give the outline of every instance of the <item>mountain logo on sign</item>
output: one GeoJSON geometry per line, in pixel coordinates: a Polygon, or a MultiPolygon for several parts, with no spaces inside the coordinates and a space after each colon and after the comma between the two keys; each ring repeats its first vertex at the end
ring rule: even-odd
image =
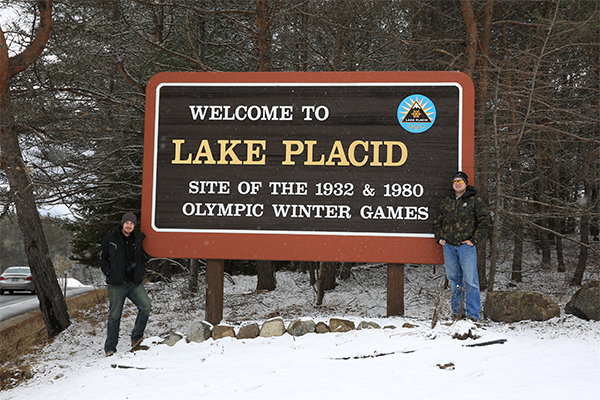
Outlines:
{"type": "Polygon", "coordinates": [[[400,124],[404,129],[411,133],[421,133],[426,131],[434,124],[436,117],[436,110],[435,106],[431,100],[425,96],[416,94],[408,97],[403,100],[398,107],[397,113],[397,117],[400,124]]]}

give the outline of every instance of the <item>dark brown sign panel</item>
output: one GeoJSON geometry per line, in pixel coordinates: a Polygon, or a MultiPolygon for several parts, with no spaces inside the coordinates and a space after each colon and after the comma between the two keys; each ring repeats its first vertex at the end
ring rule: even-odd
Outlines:
{"type": "Polygon", "coordinates": [[[188,258],[299,260],[442,263],[441,250],[433,241],[432,224],[441,196],[449,189],[452,172],[463,170],[473,175],[473,90],[471,81],[461,73],[356,72],[352,73],[161,73],[152,78],[147,89],[146,130],[145,136],[142,227],[147,236],[145,247],[153,256],[188,258]]]}

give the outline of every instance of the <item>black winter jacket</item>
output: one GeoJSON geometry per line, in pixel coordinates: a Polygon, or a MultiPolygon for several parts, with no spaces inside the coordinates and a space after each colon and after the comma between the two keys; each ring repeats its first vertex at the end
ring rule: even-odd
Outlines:
{"type": "Polygon", "coordinates": [[[132,231],[134,252],[133,261],[131,265],[126,265],[125,245],[121,231],[121,227],[117,227],[114,231],[108,234],[104,239],[101,245],[98,257],[99,266],[106,277],[107,284],[114,285],[123,285],[126,281],[126,272],[128,267],[133,269],[133,282],[137,284],[142,283],[147,261],[147,256],[143,248],[142,243],[146,236],[143,232],[136,231],[132,231]]]}

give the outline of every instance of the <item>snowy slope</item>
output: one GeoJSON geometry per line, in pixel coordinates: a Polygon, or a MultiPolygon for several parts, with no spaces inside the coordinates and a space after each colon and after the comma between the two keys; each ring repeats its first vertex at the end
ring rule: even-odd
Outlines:
{"type": "MultiPolygon", "coordinates": [[[[203,295],[192,297],[184,292],[186,281],[176,280],[170,284],[147,284],[153,303],[153,313],[147,330],[146,351],[127,352],[128,336],[136,316],[131,303],[121,326],[119,353],[106,359],[103,354],[104,323],[76,322],[38,354],[34,378],[16,388],[3,391],[2,399],[50,400],[55,399],[227,399],[239,396],[245,399],[272,399],[284,396],[300,397],[332,396],[349,399],[461,399],[475,396],[489,399],[600,399],[600,322],[589,322],[567,315],[544,322],[496,323],[488,321],[451,323],[446,318],[431,329],[432,303],[444,277],[439,267],[406,267],[406,317],[385,318],[385,266],[370,266],[356,269],[350,281],[341,283],[335,291],[326,293],[324,307],[313,307],[315,294],[304,274],[292,272],[277,272],[278,287],[275,292],[255,293],[256,277],[237,276],[225,285],[225,322],[238,327],[243,320],[260,322],[277,315],[288,323],[299,316],[327,322],[332,317],[343,317],[354,321],[369,320],[384,326],[395,325],[396,329],[361,330],[344,333],[312,334],[294,338],[287,334],[280,337],[240,340],[228,338],[197,343],[178,342],[173,348],[160,343],[170,332],[184,333],[192,322],[203,319],[203,295]],[[499,339],[507,342],[478,347],[465,346],[499,339]],[[472,336],[465,340],[454,339],[458,335],[472,336]]],[[[563,307],[574,290],[555,278],[547,278],[556,283],[554,299],[563,307]]],[[[93,313],[106,316],[106,305],[100,305],[93,313]]]]}

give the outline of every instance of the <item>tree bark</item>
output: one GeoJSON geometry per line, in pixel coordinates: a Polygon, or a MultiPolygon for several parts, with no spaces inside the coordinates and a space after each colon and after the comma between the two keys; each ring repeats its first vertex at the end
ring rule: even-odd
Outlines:
{"type": "Polygon", "coordinates": [[[511,280],[518,282],[522,282],[522,269],[523,249],[523,245],[524,245],[522,236],[523,232],[523,224],[519,221],[513,222],[513,233],[514,237],[513,248],[513,256],[511,268],[511,280]]]}
{"type": "MultiPolygon", "coordinates": [[[[500,185],[497,183],[495,196],[497,200],[496,201],[494,207],[495,220],[494,220],[492,225],[491,246],[493,250],[490,262],[489,275],[487,283],[487,291],[494,291],[495,280],[496,272],[496,265],[498,254],[499,253],[493,249],[497,249],[498,245],[500,226],[501,221],[500,218],[500,204],[499,200],[500,198],[500,185]]],[[[496,181],[500,183],[500,169],[498,169],[496,175],[496,181]]]]}
{"type": "Polygon", "coordinates": [[[57,279],[44,235],[40,218],[36,205],[33,184],[22,156],[10,96],[9,83],[10,79],[30,66],[40,55],[44,49],[50,34],[52,9],[50,0],[36,2],[40,15],[40,24],[34,40],[23,52],[9,59],[4,33],[0,28],[0,165],[5,170],[10,188],[10,194],[15,205],[18,223],[23,236],[24,246],[47,331],[49,337],[53,337],[67,328],[70,324],[68,309],[57,279]]]}
{"type": "Polygon", "coordinates": [[[257,291],[262,290],[273,291],[276,287],[276,278],[274,265],[274,261],[270,261],[258,260],[257,263],[257,291]]]}
{"type": "Polygon", "coordinates": [[[315,262],[309,262],[308,265],[310,281],[310,285],[313,286],[317,283],[316,273],[315,272],[317,267],[317,263],[315,262]]]}
{"type": "Polygon", "coordinates": [[[198,281],[199,263],[198,259],[190,259],[190,273],[188,285],[188,290],[193,293],[197,293],[198,289],[198,281]]]}
{"type": "Polygon", "coordinates": [[[582,149],[583,167],[581,173],[583,179],[584,189],[584,200],[581,204],[584,212],[582,214],[580,226],[580,239],[581,245],[577,264],[572,281],[572,284],[581,286],[583,282],[583,277],[586,267],[588,255],[588,249],[590,229],[590,218],[589,216],[591,207],[592,189],[591,180],[589,174],[592,159],[591,155],[583,144],[582,149]]]}
{"type": "MultiPolygon", "coordinates": [[[[475,142],[478,158],[476,164],[476,171],[478,175],[478,184],[479,192],[487,203],[489,199],[488,193],[489,189],[488,181],[490,161],[490,155],[486,145],[487,129],[485,121],[486,109],[486,105],[488,101],[490,48],[492,20],[494,1],[488,0],[485,4],[482,11],[483,16],[477,39],[481,52],[481,56],[477,58],[478,64],[477,96],[476,111],[475,142]]],[[[478,252],[477,265],[480,287],[481,290],[486,290],[488,283],[486,271],[487,251],[487,241],[484,241],[478,245],[478,252]]],[[[493,245],[490,252],[493,258],[497,249],[493,245]]]]}
{"type": "MultiPolygon", "coordinates": [[[[464,23],[465,23],[465,65],[462,72],[472,79],[477,61],[478,33],[477,21],[475,17],[471,0],[461,0],[460,5],[464,23]]],[[[478,88],[477,118],[476,133],[475,143],[480,155],[485,153],[480,150],[484,150],[483,141],[485,134],[484,116],[485,110],[485,99],[487,91],[487,82],[484,81],[485,77],[483,75],[478,88]]],[[[483,241],[478,246],[478,252],[479,254],[477,262],[478,276],[480,284],[480,289],[483,290],[487,288],[486,266],[487,246],[487,242],[483,241]]],[[[480,192],[483,198],[487,201],[487,174],[488,170],[487,163],[483,160],[478,163],[476,159],[477,172],[485,172],[482,177],[480,184],[480,192]]]]}
{"type": "Polygon", "coordinates": [[[324,282],[325,278],[325,262],[320,262],[319,265],[317,281],[317,298],[316,303],[317,307],[322,305],[325,291],[325,286],[324,282]]]}
{"type": "Polygon", "coordinates": [[[472,79],[475,68],[478,42],[477,24],[471,0],[461,0],[460,4],[464,22],[466,27],[465,42],[465,65],[463,72],[472,79]]]}
{"type": "Polygon", "coordinates": [[[581,217],[580,232],[580,239],[581,243],[577,266],[576,267],[572,281],[572,284],[575,285],[581,286],[583,282],[583,277],[586,267],[588,255],[589,233],[589,217],[585,215],[581,217]]]}
{"type": "Polygon", "coordinates": [[[267,0],[256,0],[257,16],[257,24],[258,32],[257,36],[258,50],[258,71],[270,71],[271,56],[270,58],[271,37],[269,15],[269,5],[267,0]]]}
{"type": "Polygon", "coordinates": [[[351,271],[352,267],[357,263],[345,262],[341,264],[340,279],[343,280],[349,279],[351,275],[351,271]]]}
{"type": "Polygon", "coordinates": [[[324,296],[326,290],[332,290],[336,287],[335,274],[335,263],[327,262],[319,262],[319,271],[317,281],[317,300],[316,305],[320,306],[322,304],[324,296]]]}
{"type": "MultiPolygon", "coordinates": [[[[513,234],[513,256],[511,268],[511,280],[522,283],[523,239],[524,228],[522,222],[516,218],[512,218],[510,226],[513,234]]],[[[511,183],[509,187],[513,188],[513,194],[515,198],[522,198],[520,160],[517,152],[512,152],[509,160],[511,183]]],[[[513,93],[513,78],[507,53],[503,55],[502,69],[502,76],[507,93],[513,93]]],[[[508,120],[512,126],[517,126],[517,116],[515,100],[514,96],[508,96],[507,100],[508,114],[508,120]]],[[[509,41],[508,37],[509,33],[506,24],[501,25],[500,34],[501,47],[507,50],[509,41]]],[[[521,208],[521,202],[517,200],[513,200],[510,207],[514,213],[518,213],[521,208]]],[[[516,147],[516,135],[513,128],[509,131],[510,139],[510,148],[516,147]]],[[[501,4],[496,7],[499,20],[504,20],[503,10],[501,4]]],[[[501,83],[499,79],[498,85],[501,83]]]]}
{"type": "MultiPolygon", "coordinates": [[[[557,265],[557,272],[566,272],[566,266],[564,260],[564,253],[562,237],[558,236],[555,236],[556,243],[557,265]]],[[[562,218],[555,221],[552,228],[560,233],[563,233],[564,220],[562,218]]]]}
{"type": "Polygon", "coordinates": [[[162,261],[161,266],[161,277],[167,282],[171,282],[172,278],[172,266],[170,260],[166,259],[162,261]]]}
{"type": "Polygon", "coordinates": [[[341,61],[344,48],[344,38],[345,32],[343,27],[338,27],[336,30],[335,39],[335,43],[333,61],[333,71],[341,71],[341,61]]]}
{"type": "Polygon", "coordinates": [[[331,290],[335,289],[336,285],[336,265],[337,263],[328,262],[326,263],[325,264],[325,268],[324,285],[324,289],[327,290],[331,290]]]}

